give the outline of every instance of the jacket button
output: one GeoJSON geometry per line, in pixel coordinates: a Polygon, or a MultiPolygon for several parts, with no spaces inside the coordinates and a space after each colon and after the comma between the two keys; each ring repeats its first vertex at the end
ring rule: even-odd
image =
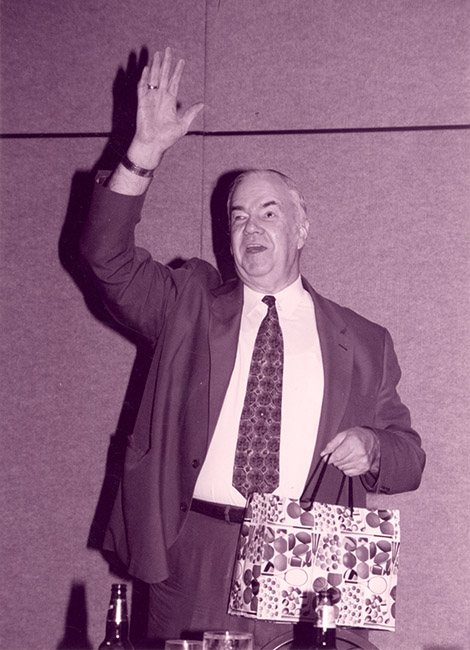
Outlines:
{"type": "Polygon", "coordinates": [[[184,512],[186,512],[188,510],[188,506],[185,502],[181,502],[180,505],[180,509],[184,512]]]}
{"type": "Polygon", "coordinates": [[[192,467],[196,469],[197,468],[200,466],[200,461],[198,459],[194,459],[192,462],[192,467]]]}

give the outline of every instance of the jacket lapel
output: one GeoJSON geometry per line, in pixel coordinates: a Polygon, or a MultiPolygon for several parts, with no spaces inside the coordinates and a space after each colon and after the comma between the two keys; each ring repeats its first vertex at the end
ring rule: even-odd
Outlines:
{"type": "MultiPolygon", "coordinates": [[[[352,373],[354,345],[348,334],[347,325],[339,314],[334,304],[317,294],[309,284],[303,279],[304,287],[309,291],[314,303],[317,328],[320,342],[324,373],[324,393],[316,443],[309,474],[310,480],[319,460],[320,453],[327,443],[338,431],[349,397],[352,373]]],[[[308,480],[304,494],[312,488],[308,480]]]]}
{"type": "Polygon", "coordinates": [[[214,297],[211,307],[211,312],[209,328],[210,369],[209,442],[212,437],[228,386],[235,362],[243,303],[243,284],[237,280],[232,280],[212,292],[214,297]]]}

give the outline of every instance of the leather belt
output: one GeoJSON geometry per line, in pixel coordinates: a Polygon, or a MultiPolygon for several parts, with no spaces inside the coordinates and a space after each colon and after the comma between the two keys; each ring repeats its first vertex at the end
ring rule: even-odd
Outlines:
{"type": "Polygon", "coordinates": [[[245,512],[245,508],[210,502],[194,498],[191,504],[191,510],[207,516],[223,520],[229,523],[243,523],[245,512]]]}

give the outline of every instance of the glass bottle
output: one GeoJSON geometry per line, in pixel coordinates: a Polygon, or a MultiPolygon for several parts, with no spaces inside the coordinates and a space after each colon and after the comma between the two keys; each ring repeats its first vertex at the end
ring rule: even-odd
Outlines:
{"type": "Polygon", "coordinates": [[[330,592],[326,591],[322,591],[317,595],[316,610],[316,617],[313,629],[312,650],[336,650],[336,632],[335,609],[332,600],[332,596],[330,592]]]}
{"type": "Polygon", "coordinates": [[[99,650],[110,649],[133,650],[133,647],[129,640],[129,625],[127,611],[126,584],[113,584],[111,588],[111,596],[108,611],[106,625],[106,634],[105,638],[99,647],[99,650]]]}

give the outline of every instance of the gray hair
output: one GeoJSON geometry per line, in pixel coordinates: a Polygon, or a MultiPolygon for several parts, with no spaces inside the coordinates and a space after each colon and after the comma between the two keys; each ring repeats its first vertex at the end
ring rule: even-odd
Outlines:
{"type": "Polygon", "coordinates": [[[277,176],[291,192],[299,210],[301,218],[306,221],[307,217],[307,206],[303,195],[294,181],[290,177],[283,173],[273,169],[249,169],[239,174],[230,185],[227,202],[227,210],[230,217],[230,208],[234,192],[243,180],[251,175],[271,173],[277,176]]]}

